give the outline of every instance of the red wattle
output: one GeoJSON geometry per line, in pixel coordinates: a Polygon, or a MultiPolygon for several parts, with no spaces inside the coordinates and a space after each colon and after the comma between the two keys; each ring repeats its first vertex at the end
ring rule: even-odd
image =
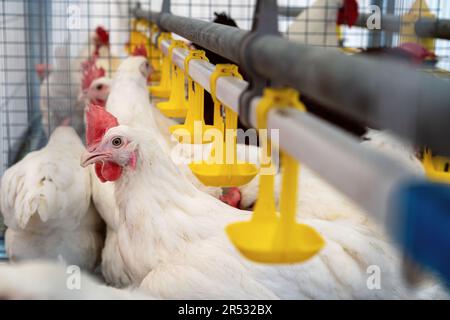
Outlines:
{"type": "Polygon", "coordinates": [[[241,195],[240,189],[236,187],[233,187],[229,189],[227,193],[219,197],[220,200],[225,203],[233,207],[238,208],[240,207],[241,195]]]}
{"type": "Polygon", "coordinates": [[[99,162],[94,164],[95,172],[97,176],[102,183],[106,182],[106,180],[103,176],[102,173],[102,168],[103,164],[99,162]]]}
{"type": "Polygon", "coordinates": [[[98,162],[99,163],[95,163],[95,171],[97,176],[102,183],[106,182],[107,181],[115,181],[119,179],[122,173],[122,167],[112,162],[106,162],[102,163],[98,162]]]}
{"type": "Polygon", "coordinates": [[[102,175],[106,181],[115,181],[119,179],[122,173],[122,167],[112,162],[105,162],[103,165],[101,172],[102,175]]]}

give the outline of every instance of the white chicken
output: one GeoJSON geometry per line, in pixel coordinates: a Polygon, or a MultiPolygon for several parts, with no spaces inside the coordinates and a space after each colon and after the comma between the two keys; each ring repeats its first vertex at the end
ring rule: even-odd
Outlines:
{"type": "Polygon", "coordinates": [[[18,261],[28,259],[57,259],[61,258],[69,264],[75,264],[87,270],[93,270],[99,262],[100,254],[103,244],[104,226],[97,212],[91,202],[91,178],[88,170],[79,167],[79,158],[85,148],[73,128],[67,127],[58,127],[53,132],[48,143],[44,148],[30,153],[23,159],[8,169],[4,174],[1,181],[1,209],[7,229],[5,238],[7,255],[11,261],[18,261]]]}
{"type": "MultiPolygon", "coordinates": [[[[132,56],[123,61],[116,72],[107,101],[106,108],[123,123],[151,130],[153,135],[163,141],[164,151],[169,155],[169,148],[154,118],[152,108],[149,99],[147,85],[147,78],[151,71],[146,58],[139,56],[132,56]]],[[[126,269],[123,265],[116,241],[116,232],[120,224],[118,210],[115,205],[113,187],[108,181],[114,177],[115,171],[106,163],[92,169],[101,177],[101,181],[93,179],[92,191],[94,204],[107,225],[107,234],[105,246],[102,255],[102,272],[107,282],[118,287],[123,287],[131,284],[126,269]]],[[[87,126],[87,145],[91,145],[95,139],[95,133],[91,134],[95,129],[87,126]]],[[[218,188],[207,188],[198,183],[198,187],[218,193],[222,190],[218,188]]],[[[185,174],[192,174],[185,164],[185,174]]]]}
{"type": "Polygon", "coordinates": [[[369,129],[363,138],[362,145],[372,148],[381,152],[384,154],[394,158],[413,170],[418,174],[423,175],[425,174],[423,165],[422,164],[417,157],[413,146],[406,141],[388,131],[381,131],[369,129]]]}
{"type": "Polygon", "coordinates": [[[75,62],[77,65],[81,65],[85,60],[92,57],[96,57],[96,67],[104,69],[108,78],[112,78],[114,74],[121,62],[121,60],[113,55],[110,49],[110,41],[109,32],[104,28],[102,26],[98,26],[91,36],[91,39],[88,45],[83,48],[80,52],[75,62]]]}
{"type": "MultiPolygon", "coordinates": [[[[142,57],[129,57],[120,65],[114,77],[108,98],[106,107],[119,117],[126,123],[132,123],[133,119],[139,125],[152,127],[158,132],[155,123],[151,117],[150,105],[146,83],[146,80],[150,71],[150,67],[146,59],[142,57]]],[[[117,242],[117,233],[120,223],[119,215],[115,200],[114,189],[112,183],[107,181],[111,179],[107,174],[115,170],[110,168],[108,162],[91,170],[93,174],[92,185],[92,195],[95,206],[106,223],[107,227],[107,233],[104,249],[102,253],[102,273],[107,283],[119,287],[124,287],[129,286],[132,282],[124,265],[120,251],[117,242]],[[101,181],[95,177],[95,173],[102,175],[101,181]]],[[[95,141],[95,129],[89,126],[89,121],[87,121],[86,141],[89,147],[95,141]]]]}
{"type": "MultiPolygon", "coordinates": [[[[113,83],[106,107],[113,114],[123,123],[138,127],[149,128],[154,136],[159,138],[163,145],[165,152],[169,153],[169,146],[173,146],[167,126],[174,124],[173,120],[167,119],[157,110],[151,107],[149,100],[146,81],[150,72],[149,65],[144,57],[134,56],[126,59],[118,69],[113,83]]],[[[114,243],[116,237],[114,233],[117,229],[119,224],[118,210],[114,207],[114,198],[112,185],[107,182],[108,164],[101,166],[97,166],[97,170],[104,171],[103,183],[93,178],[93,199],[96,207],[108,226],[105,248],[102,255],[102,272],[107,282],[119,287],[125,286],[130,284],[129,278],[122,267],[121,259],[117,252],[117,247],[114,243]]],[[[198,188],[215,196],[219,197],[223,191],[219,188],[203,186],[183,162],[180,168],[198,188]]],[[[90,137],[86,142],[90,145],[90,137]]]]}
{"type": "Polygon", "coordinates": [[[355,21],[358,15],[358,6],[356,0],[316,0],[313,4],[298,15],[289,27],[286,35],[288,39],[314,46],[329,47],[337,48],[339,44],[339,40],[336,30],[337,22],[346,23],[351,26],[355,21]]]}
{"type": "Polygon", "coordinates": [[[118,244],[125,263],[134,282],[155,297],[186,299],[227,299],[352,298],[392,298],[423,297],[407,291],[403,286],[399,272],[397,255],[388,244],[363,226],[325,221],[317,219],[305,219],[301,222],[314,226],[326,238],[327,246],[318,256],[303,264],[284,266],[264,266],[251,263],[242,258],[225,238],[224,227],[231,222],[249,218],[248,213],[235,209],[196,189],[174,164],[163,150],[163,145],[146,130],[119,125],[115,118],[100,108],[92,108],[92,112],[97,114],[91,118],[101,122],[98,129],[106,132],[101,141],[82,156],[82,165],[110,162],[115,171],[114,176],[115,199],[119,209],[119,215],[123,221],[118,230],[118,244]],[[383,269],[383,279],[380,290],[370,290],[367,285],[367,267],[375,265],[383,269]]]}
{"type": "MultiPolygon", "coordinates": [[[[125,270],[117,244],[115,231],[118,225],[118,220],[117,207],[115,206],[113,186],[108,182],[102,182],[98,180],[93,167],[91,173],[92,198],[95,206],[106,224],[106,236],[103,251],[102,249],[101,269],[104,280],[109,284],[122,288],[130,285],[131,281],[125,270]]],[[[103,107],[105,107],[107,99],[109,95],[112,80],[106,77],[104,69],[96,65],[96,56],[83,62],[83,78],[81,84],[81,98],[85,104],[85,110],[92,104],[103,107]]]]}
{"type": "Polygon", "coordinates": [[[81,90],[79,99],[83,101],[86,106],[92,103],[105,107],[106,101],[109,95],[112,80],[110,78],[106,77],[106,73],[103,67],[98,67],[96,63],[98,59],[97,57],[93,57],[83,62],[82,67],[82,71],[81,90]]]}
{"type": "MultiPolygon", "coordinates": [[[[137,123],[135,126],[148,128],[154,137],[164,137],[159,140],[163,148],[167,151],[166,145],[167,141],[161,131],[168,128],[161,127],[155,123],[155,118],[164,117],[156,110],[149,108],[145,80],[146,60],[138,57],[132,57],[127,59],[119,69],[117,76],[118,80],[113,88],[112,99],[108,100],[107,109],[127,123],[137,123]],[[140,83],[142,94],[133,93],[134,88],[130,84],[140,83]]],[[[305,190],[299,202],[299,212],[305,217],[333,220],[345,218],[368,225],[367,217],[362,211],[307,169],[302,169],[301,190],[305,190]],[[333,203],[333,210],[330,210],[330,203],[333,203]]],[[[118,262],[112,263],[115,257],[120,260],[117,250],[117,246],[113,244],[116,238],[115,232],[119,224],[119,214],[117,208],[113,209],[114,197],[111,183],[101,184],[97,180],[93,179],[94,200],[100,212],[105,212],[108,217],[104,217],[108,225],[112,226],[108,232],[107,240],[103,254],[103,271],[105,278],[119,286],[123,286],[130,283],[126,268],[122,268],[123,264],[118,262]],[[104,207],[109,209],[99,209],[104,207]]],[[[242,188],[242,206],[247,206],[256,200],[258,179],[255,179],[251,184],[242,188]]],[[[104,176],[102,180],[108,180],[104,176]]]]}
{"type": "MultiPolygon", "coordinates": [[[[166,118],[157,110],[151,106],[149,99],[147,85],[147,79],[151,71],[148,61],[144,57],[138,56],[134,56],[128,58],[119,66],[111,88],[111,92],[107,102],[106,109],[114,115],[118,119],[120,123],[135,127],[147,128],[161,143],[166,153],[169,155],[170,149],[173,145],[167,127],[171,120],[166,118]]],[[[182,163],[179,168],[184,174],[188,176],[192,183],[201,190],[218,197],[222,194],[220,188],[204,186],[192,173],[186,164],[182,163]]]]}

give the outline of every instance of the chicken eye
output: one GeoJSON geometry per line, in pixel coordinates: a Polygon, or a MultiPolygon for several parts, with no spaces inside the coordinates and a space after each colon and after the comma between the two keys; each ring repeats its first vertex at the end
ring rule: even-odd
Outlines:
{"type": "Polygon", "coordinates": [[[102,90],[103,89],[103,85],[101,84],[100,84],[96,86],[97,91],[98,90],[102,90]]]}
{"type": "Polygon", "coordinates": [[[117,138],[114,138],[111,142],[114,147],[120,147],[122,144],[122,139],[119,137],[115,137],[117,138]]]}

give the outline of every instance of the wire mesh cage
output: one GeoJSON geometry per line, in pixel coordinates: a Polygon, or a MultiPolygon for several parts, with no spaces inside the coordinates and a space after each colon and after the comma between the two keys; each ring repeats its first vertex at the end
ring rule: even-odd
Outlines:
{"type": "MultiPolygon", "coordinates": [[[[121,59],[128,55],[124,47],[129,39],[133,18],[128,10],[136,5],[134,1],[116,0],[59,0],[49,1],[3,0],[1,4],[0,69],[1,173],[30,152],[40,148],[46,144],[49,135],[60,123],[69,122],[83,136],[84,129],[78,113],[83,112],[82,86],[79,67],[97,50],[99,39],[98,27],[105,31],[109,39],[98,54],[104,59],[106,74],[112,76],[121,59]]],[[[316,46],[349,48],[363,50],[370,48],[394,48],[405,42],[421,42],[418,37],[401,23],[409,14],[430,15],[437,19],[450,19],[450,5],[448,1],[434,0],[423,1],[409,0],[358,0],[359,11],[369,15],[379,13],[384,16],[397,16],[401,25],[399,33],[376,28],[372,30],[360,25],[336,27],[336,15],[343,0],[285,0],[279,2],[279,31],[289,39],[316,46]],[[310,8],[308,15],[302,15],[306,8],[310,8]]],[[[208,21],[217,20],[219,13],[224,13],[234,20],[239,28],[249,30],[252,26],[255,1],[245,0],[178,0],[171,3],[172,14],[208,21]]],[[[437,39],[425,44],[437,57],[437,67],[444,72],[450,69],[448,40],[437,39]]],[[[162,1],[140,1],[142,9],[160,11],[162,1]]]]}
{"type": "MultiPolygon", "coordinates": [[[[124,45],[128,38],[132,18],[127,10],[134,4],[129,1],[28,1],[6,0],[1,3],[2,25],[0,47],[2,78],[1,77],[2,160],[1,165],[2,171],[29,152],[45,144],[47,134],[52,131],[65,116],[70,116],[75,110],[79,92],[77,78],[72,76],[77,61],[86,59],[89,51],[94,50],[94,32],[97,26],[102,26],[110,33],[110,46],[107,53],[113,59],[120,59],[126,56],[124,45]],[[58,116],[48,114],[42,115],[40,105],[47,102],[58,116]],[[62,74],[55,82],[45,82],[46,73],[54,71],[62,74]],[[62,96],[53,95],[53,91],[60,92],[62,96]]],[[[337,8],[339,1],[288,0],[279,2],[280,9],[279,24],[280,31],[292,40],[301,40],[308,44],[313,43],[318,37],[325,46],[339,46],[364,48],[377,47],[395,47],[401,43],[402,35],[385,31],[370,31],[365,28],[343,26],[340,35],[341,39],[336,39],[336,28],[322,29],[322,35],[315,34],[315,24],[321,24],[332,16],[326,12],[334,12],[337,8]],[[317,11],[326,7],[325,14],[315,16],[315,10],[310,10],[310,16],[303,17],[307,23],[300,29],[295,27],[297,17],[305,7],[317,6],[317,11]]],[[[254,5],[254,1],[236,1],[232,0],[212,1],[172,1],[172,10],[174,14],[210,21],[215,19],[215,13],[225,13],[235,20],[239,28],[250,30],[254,5]]],[[[409,0],[395,1],[373,1],[359,1],[359,12],[372,12],[372,5],[378,5],[381,13],[402,16],[410,11],[415,1],[409,0]]],[[[450,16],[450,6],[446,1],[430,0],[426,2],[431,13],[441,19],[450,16]]],[[[435,44],[435,52],[439,58],[439,66],[444,69],[448,68],[448,41],[438,39],[435,44]]],[[[142,1],[142,7],[158,11],[161,5],[161,1],[142,1]]],[[[419,16],[424,8],[419,6],[419,16]]]]}

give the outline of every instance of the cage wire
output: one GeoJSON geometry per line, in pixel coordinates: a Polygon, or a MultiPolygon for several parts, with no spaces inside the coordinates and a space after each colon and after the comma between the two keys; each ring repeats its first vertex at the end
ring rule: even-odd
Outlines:
{"type": "MultiPolygon", "coordinates": [[[[86,59],[93,44],[92,34],[97,26],[102,26],[110,32],[110,59],[121,59],[127,56],[124,46],[128,39],[131,28],[131,18],[128,9],[135,5],[135,1],[119,0],[80,0],[76,1],[62,0],[46,1],[2,0],[0,8],[1,13],[0,52],[0,119],[1,123],[0,136],[0,146],[1,150],[0,165],[1,173],[28,153],[45,145],[48,135],[58,124],[50,118],[45,121],[45,115],[41,113],[40,108],[43,98],[62,115],[58,119],[71,115],[76,107],[79,82],[70,75],[77,72],[72,68],[76,59],[86,59]],[[51,83],[40,80],[35,66],[41,66],[61,75],[56,82],[51,83]],[[57,68],[57,63],[62,63],[66,68],[57,68]]],[[[209,21],[213,21],[216,13],[225,13],[236,21],[239,28],[247,30],[251,28],[255,1],[245,0],[177,0],[171,2],[172,14],[209,21]]],[[[341,30],[342,40],[339,44],[348,47],[366,48],[383,46],[394,47],[400,44],[404,35],[383,31],[370,31],[365,28],[342,26],[341,30]]],[[[291,30],[296,17],[289,14],[290,10],[314,6],[321,10],[325,4],[327,9],[332,10],[334,1],[316,0],[279,0],[278,5],[287,9],[288,15],[279,15],[279,28],[281,33],[291,39],[301,35],[307,44],[313,37],[312,31],[307,28],[296,33],[291,30]]],[[[383,14],[391,14],[402,16],[409,12],[415,0],[358,0],[359,12],[371,13],[371,5],[377,5],[383,14]]],[[[433,14],[439,19],[450,19],[450,5],[448,1],[434,0],[427,0],[426,3],[433,14]]],[[[448,41],[438,39],[435,43],[435,52],[439,59],[438,67],[446,70],[450,69],[448,41]]],[[[160,12],[162,1],[141,1],[142,8],[160,12]]],[[[322,23],[328,16],[317,16],[312,9],[306,19],[310,23],[322,23]]],[[[322,32],[323,39],[336,36],[336,30],[322,32]]]]}

